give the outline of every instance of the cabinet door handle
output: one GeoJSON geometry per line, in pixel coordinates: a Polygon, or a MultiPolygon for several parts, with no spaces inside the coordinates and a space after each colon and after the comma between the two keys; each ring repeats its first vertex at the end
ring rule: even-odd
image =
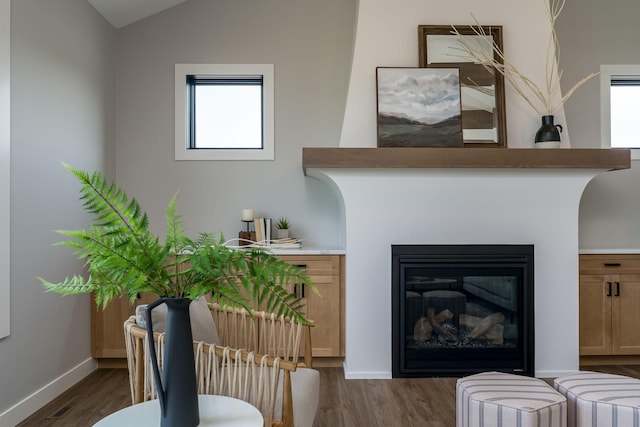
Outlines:
{"type": "MultiPolygon", "coordinates": [[[[298,295],[298,289],[297,284],[294,284],[293,287],[294,291],[292,292],[298,297],[304,298],[305,296],[305,285],[303,282],[300,287],[301,295],[302,296],[298,295]]],[[[297,267],[301,269],[307,269],[307,264],[293,264],[297,267]]]]}
{"type": "Polygon", "coordinates": [[[621,263],[604,263],[604,266],[607,267],[620,267],[621,265],[621,263]]]}
{"type": "Polygon", "coordinates": [[[615,282],[616,286],[616,291],[615,295],[616,297],[620,296],[620,282],[615,282]]]}
{"type": "Polygon", "coordinates": [[[607,292],[606,296],[609,297],[613,296],[612,295],[612,282],[607,282],[607,292]]]}

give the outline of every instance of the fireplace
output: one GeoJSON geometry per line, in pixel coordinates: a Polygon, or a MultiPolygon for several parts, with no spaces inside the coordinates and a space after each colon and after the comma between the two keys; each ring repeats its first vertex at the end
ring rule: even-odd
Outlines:
{"type": "Polygon", "coordinates": [[[457,376],[492,370],[534,376],[534,346],[533,245],[392,245],[392,377],[457,376]]]}

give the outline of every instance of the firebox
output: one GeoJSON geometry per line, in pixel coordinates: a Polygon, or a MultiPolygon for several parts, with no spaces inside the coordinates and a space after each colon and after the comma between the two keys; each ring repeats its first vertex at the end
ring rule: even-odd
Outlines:
{"type": "Polygon", "coordinates": [[[392,375],[397,377],[458,376],[491,370],[534,376],[534,245],[392,245],[392,375]]]}

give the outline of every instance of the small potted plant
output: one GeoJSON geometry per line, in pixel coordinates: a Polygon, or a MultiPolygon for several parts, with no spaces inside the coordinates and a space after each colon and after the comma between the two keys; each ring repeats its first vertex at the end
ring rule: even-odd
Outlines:
{"type": "Polygon", "coordinates": [[[280,239],[284,239],[289,237],[289,229],[290,225],[288,220],[284,217],[281,217],[276,223],[276,238],[280,239]]]}

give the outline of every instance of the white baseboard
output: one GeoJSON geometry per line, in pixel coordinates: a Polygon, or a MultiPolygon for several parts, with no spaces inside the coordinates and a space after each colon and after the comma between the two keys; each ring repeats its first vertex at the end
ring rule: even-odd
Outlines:
{"type": "Polygon", "coordinates": [[[344,375],[346,380],[355,379],[392,379],[392,373],[389,371],[377,371],[373,372],[363,371],[349,371],[347,367],[346,360],[343,364],[343,369],[344,375]]]}
{"type": "Polygon", "coordinates": [[[0,426],[14,426],[27,418],[75,384],[97,369],[97,363],[94,359],[90,358],[79,364],[60,376],[25,398],[4,412],[0,414],[0,426]]]}
{"type": "Polygon", "coordinates": [[[552,378],[554,379],[563,376],[574,374],[579,371],[575,370],[561,371],[557,371],[547,370],[549,371],[541,370],[543,371],[536,370],[535,375],[536,378],[552,378]]]}
{"type": "MultiPolygon", "coordinates": [[[[344,374],[346,380],[353,379],[392,379],[392,373],[387,371],[374,372],[370,372],[356,371],[355,372],[349,371],[346,365],[346,360],[343,366],[344,374]]],[[[576,373],[578,371],[559,371],[544,370],[540,371],[535,371],[535,378],[555,378],[576,373]]]]}

